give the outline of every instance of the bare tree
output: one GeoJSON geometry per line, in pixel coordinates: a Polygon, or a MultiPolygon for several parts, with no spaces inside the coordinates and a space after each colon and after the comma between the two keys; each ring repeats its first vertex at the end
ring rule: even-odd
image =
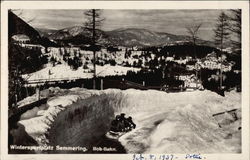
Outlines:
{"type": "Polygon", "coordinates": [[[196,51],[196,41],[198,38],[198,33],[200,28],[202,24],[203,23],[198,23],[200,24],[194,24],[190,26],[186,26],[187,33],[188,33],[191,38],[191,39],[193,46],[194,50],[195,58],[197,58],[196,51]]]}
{"type": "Polygon", "coordinates": [[[24,14],[23,10],[21,9],[10,9],[11,12],[15,13],[15,15],[16,15],[24,20],[25,20],[25,22],[29,24],[33,23],[36,18],[37,17],[33,17],[28,19],[28,18],[23,16],[24,14]]]}
{"type": "Polygon", "coordinates": [[[214,38],[216,44],[220,49],[221,64],[220,73],[220,90],[222,87],[222,80],[223,82],[222,73],[222,54],[225,43],[228,41],[230,33],[230,28],[229,19],[227,15],[223,12],[221,12],[217,20],[216,27],[214,30],[215,35],[214,38]]]}
{"type": "Polygon", "coordinates": [[[96,9],[92,9],[84,12],[84,13],[86,20],[84,24],[85,29],[89,30],[92,34],[92,38],[91,47],[93,51],[93,62],[94,70],[93,85],[93,89],[96,89],[96,54],[97,46],[96,46],[98,35],[97,31],[101,25],[101,23],[104,19],[101,18],[101,10],[96,9]]]}
{"type": "MultiPolygon", "coordinates": [[[[198,38],[198,34],[199,30],[202,25],[202,23],[196,24],[194,22],[194,24],[190,26],[186,26],[187,33],[188,33],[191,38],[191,41],[193,45],[193,49],[195,57],[196,58],[197,58],[196,47],[196,42],[198,38]]],[[[198,69],[196,69],[196,77],[198,77],[198,69]]],[[[200,77],[201,79],[201,76],[200,77]]],[[[197,86],[197,83],[196,84],[197,86]]]]}
{"type": "Polygon", "coordinates": [[[21,9],[10,9],[11,12],[15,13],[18,17],[22,16],[23,12],[23,10],[21,9]]]}

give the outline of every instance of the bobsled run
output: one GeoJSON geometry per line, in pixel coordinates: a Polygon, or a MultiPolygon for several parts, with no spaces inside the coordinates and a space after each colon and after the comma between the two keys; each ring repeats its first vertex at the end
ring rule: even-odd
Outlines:
{"type": "MultiPolygon", "coordinates": [[[[97,144],[101,144],[100,139],[104,137],[111,141],[118,142],[126,151],[126,153],[210,153],[241,153],[241,93],[235,91],[225,92],[225,96],[221,96],[213,92],[207,90],[201,91],[169,93],[153,90],[147,90],[145,91],[133,89],[123,90],[116,89],[98,90],[89,90],[81,88],[66,89],[54,88],[41,91],[41,98],[48,98],[46,104],[41,105],[27,111],[21,115],[15,126],[10,126],[9,134],[10,136],[9,144],[17,145],[58,146],[80,146],[89,149],[97,144]],[[125,122],[120,123],[121,113],[125,114],[125,118],[131,117],[134,124],[129,123],[125,125],[125,122]],[[217,114],[222,112],[226,114],[217,114]],[[126,128],[126,125],[131,126],[126,128]]],[[[25,99],[18,103],[19,107],[32,103],[36,97],[34,95],[25,99]]],[[[72,153],[69,151],[63,151],[55,150],[48,153],[72,153]]],[[[13,153],[16,150],[9,150],[13,153]]],[[[43,150],[41,153],[48,152],[43,150]]],[[[105,145],[109,144],[105,141],[105,145]]]]}

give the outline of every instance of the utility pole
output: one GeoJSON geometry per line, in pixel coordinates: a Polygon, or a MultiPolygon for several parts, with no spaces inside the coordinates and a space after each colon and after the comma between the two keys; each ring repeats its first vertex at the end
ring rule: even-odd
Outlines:
{"type": "Polygon", "coordinates": [[[96,46],[95,39],[95,9],[92,9],[93,19],[93,30],[92,35],[93,33],[92,37],[93,45],[93,66],[94,70],[93,85],[93,89],[96,89],[96,51],[95,44],[96,46]]]}
{"type": "Polygon", "coordinates": [[[222,89],[223,81],[223,74],[222,71],[223,73],[222,68],[222,50],[223,50],[221,45],[221,53],[220,60],[221,58],[220,63],[220,89],[222,89]]]}
{"type": "MultiPolygon", "coordinates": [[[[222,77],[223,73],[222,75],[222,59],[223,45],[223,38],[225,37],[221,36],[221,40],[220,44],[221,42],[220,49],[220,89],[222,89],[223,82],[222,77]]],[[[221,34],[222,36],[224,32],[224,28],[222,26],[221,30],[221,34]]],[[[222,23],[223,24],[224,24],[223,20],[222,23]]]]}

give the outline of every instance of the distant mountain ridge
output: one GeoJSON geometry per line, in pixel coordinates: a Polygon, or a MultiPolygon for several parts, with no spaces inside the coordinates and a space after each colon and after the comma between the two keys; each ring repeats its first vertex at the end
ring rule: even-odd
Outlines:
{"type": "MultiPolygon", "coordinates": [[[[46,46],[69,45],[79,45],[90,44],[91,40],[92,33],[88,30],[87,30],[82,26],[75,26],[62,29],[58,30],[42,28],[34,28],[28,24],[16,15],[13,12],[9,11],[9,36],[17,34],[24,34],[31,38],[32,43],[38,43],[46,46]],[[49,40],[55,41],[53,42],[49,40]],[[56,42],[57,44],[53,43],[56,42]]],[[[100,36],[97,40],[100,45],[109,46],[122,46],[126,47],[139,46],[143,47],[152,46],[163,46],[171,44],[180,44],[187,43],[191,37],[183,35],[176,35],[163,32],[159,32],[151,31],[146,29],[138,28],[121,28],[110,31],[106,31],[98,30],[96,34],[100,36]]],[[[215,46],[213,42],[199,39],[196,44],[200,44],[214,47],[215,46]]]]}
{"type": "Polygon", "coordinates": [[[113,43],[117,43],[119,45],[123,44],[129,46],[137,45],[140,46],[160,46],[165,45],[170,43],[174,43],[178,41],[182,41],[184,42],[188,40],[188,36],[180,36],[167,33],[163,33],[151,31],[146,29],[134,28],[127,28],[125,29],[119,29],[111,31],[106,32],[110,41],[113,43]]]}
{"type": "Polygon", "coordinates": [[[48,36],[50,37],[47,38],[51,39],[56,40],[61,40],[66,39],[71,37],[80,36],[78,35],[83,35],[87,32],[83,27],[79,26],[73,26],[75,27],[71,27],[55,31],[55,32],[48,36]]]}
{"type": "MultiPolygon", "coordinates": [[[[190,36],[180,35],[176,35],[163,32],[159,32],[151,31],[146,29],[138,28],[119,28],[121,29],[117,29],[110,31],[106,31],[98,30],[99,39],[99,43],[102,45],[112,45],[129,47],[134,46],[163,46],[168,44],[172,44],[188,42],[190,38],[188,37],[190,36]]],[[[88,43],[91,39],[91,33],[83,27],[81,26],[73,26],[75,27],[70,27],[54,31],[50,34],[43,33],[43,35],[47,35],[48,38],[55,41],[59,41],[64,43],[79,44],[84,43],[88,43]]],[[[199,39],[197,42],[199,44],[214,46],[212,42],[199,39]]],[[[41,31],[41,29],[38,29],[40,33],[42,32],[46,32],[46,30],[41,31]]]]}
{"type": "Polygon", "coordinates": [[[39,28],[35,28],[39,33],[41,37],[48,37],[52,34],[58,30],[54,29],[51,29],[39,28]]]}

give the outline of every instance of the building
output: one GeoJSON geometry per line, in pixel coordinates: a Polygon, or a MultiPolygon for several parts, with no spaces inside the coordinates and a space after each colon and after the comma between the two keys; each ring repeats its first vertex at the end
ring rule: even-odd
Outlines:
{"type": "Polygon", "coordinates": [[[27,35],[23,34],[19,34],[12,36],[12,38],[15,42],[23,44],[21,43],[29,43],[30,41],[30,39],[27,35]]]}
{"type": "Polygon", "coordinates": [[[184,87],[188,89],[188,88],[195,89],[203,89],[203,87],[201,81],[197,78],[199,77],[197,77],[193,74],[189,75],[180,75],[179,74],[178,79],[184,81],[184,87]]]}

